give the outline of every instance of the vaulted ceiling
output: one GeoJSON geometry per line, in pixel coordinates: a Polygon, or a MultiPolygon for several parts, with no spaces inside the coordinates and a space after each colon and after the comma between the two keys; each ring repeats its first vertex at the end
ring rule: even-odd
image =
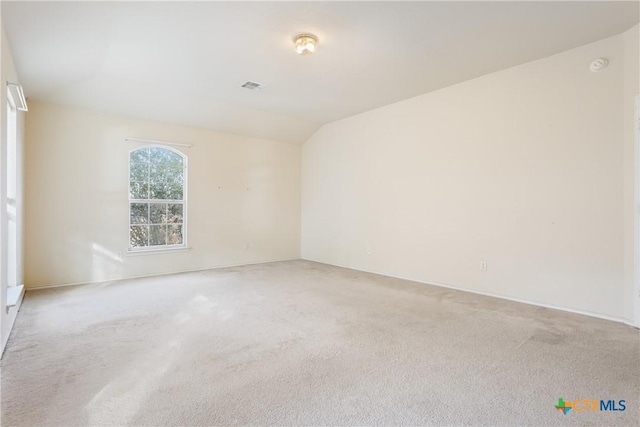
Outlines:
{"type": "Polygon", "coordinates": [[[33,99],[271,139],[303,143],[320,125],[515,65],[521,64],[623,32],[639,22],[638,2],[387,2],[2,2],[2,19],[27,96],[33,99]],[[320,38],[316,54],[302,57],[294,53],[292,36],[309,31],[320,38]],[[249,79],[267,86],[261,91],[253,91],[239,87],[249,79]]]}

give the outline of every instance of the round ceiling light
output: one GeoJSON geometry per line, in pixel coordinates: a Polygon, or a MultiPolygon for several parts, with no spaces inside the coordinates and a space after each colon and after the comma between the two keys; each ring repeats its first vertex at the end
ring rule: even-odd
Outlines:
{"type": "Polygon", "coordinates": [[[317,46],[318,40],[316,36],[312,34],[301,34],[294,37],[295,49],[296,52],[301,55],[306,55],[315,52],[317,46]]]}

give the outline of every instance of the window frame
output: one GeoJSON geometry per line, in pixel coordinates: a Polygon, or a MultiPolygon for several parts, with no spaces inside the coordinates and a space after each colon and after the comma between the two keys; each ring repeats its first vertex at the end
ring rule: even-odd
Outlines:
{"type": "Polygon", "coordinates": [[[127,156],[127,174],[128,218],[127,237],[128,245],[127,254],[142,254],[158,252],[172,252],[188,250],[187,241],[187,216],[188,210],[187,206],[188,184],[188,156],[183,152],[168,146],[161,144],[146,144],[129,150],[127,156]],[[131,199],[131,154],[135,151],[146,148],[161,148],[177,154],[182,158],[183,164],[183,196],[181,200],[169,199],[131,199]],[[131,206],[135,203],[145,203],[149,204],[156,203],[178,204],[182,204],[182,243],[170,245],[149,245],[141,247],[131,247],[131,206]]]}
{"type": "Polygon", "coordinates": [[[6,117],[6,147],[5,158],[3,159],[6,172],[3,183],[6,195],[4,210],[6,223],[6,240],[5,244],[6,254],[5,258],[7,277],[6,277],[8,289],[18,287],[22,279],[18,270],[18,266],[21,261],[19,257],[21,217],[20,215],[21,209],[19,197],[18,169],[19,171],[18,158],[18,108],[10,90],[7,90],[6,117]]]}

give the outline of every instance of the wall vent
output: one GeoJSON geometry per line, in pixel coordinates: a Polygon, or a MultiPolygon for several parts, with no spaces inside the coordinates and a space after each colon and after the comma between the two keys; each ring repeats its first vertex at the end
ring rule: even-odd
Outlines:
{"type": "Polygon", "coordinates": [[[265,86],[257,82],[249,81],[247,81],[247,82],[241,85],[241,87],[246,88],[252,90],[260,90],[264,88],[265,86]]]}

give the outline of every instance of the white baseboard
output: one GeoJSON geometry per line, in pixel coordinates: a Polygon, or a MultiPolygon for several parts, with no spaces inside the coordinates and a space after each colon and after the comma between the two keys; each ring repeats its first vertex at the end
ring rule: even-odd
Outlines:
{"type": "Polygon", "coordinates": [[[625,324],[632,327],[640,329],[640,325],[634,324],[633,322],[621,317],[617,317],[573,308],[543,303],[516,298],[482,291],[475,290],[458,286],[423,280],[419,279],[400,276],[386,273],[361,269],[343,265],[330,263],[311,259],[300,258],[304,260],[344,268],[378,275],[393,278],[410,281],[418,283],[446,288],[464,292],[511,301],[551,309],[612,321],[625,324]]]}
{"type": "Polygon", "coordinates": [[[288,261],[298,260],[301,258],[287,258],[285,259],[278,259],[248,263],[232,264],[185,270],[174,271],[170,272],[135,276],[125,277],[107,280],[58,284],[46,285],[41,286],[27,287],[26,291],[50,289],[63,287],[89,285],[101,284],[126,280],[164,276],[183,273],[187,273],[218,269],[253,265],[266,264],[268,263],[288,261]]]}

